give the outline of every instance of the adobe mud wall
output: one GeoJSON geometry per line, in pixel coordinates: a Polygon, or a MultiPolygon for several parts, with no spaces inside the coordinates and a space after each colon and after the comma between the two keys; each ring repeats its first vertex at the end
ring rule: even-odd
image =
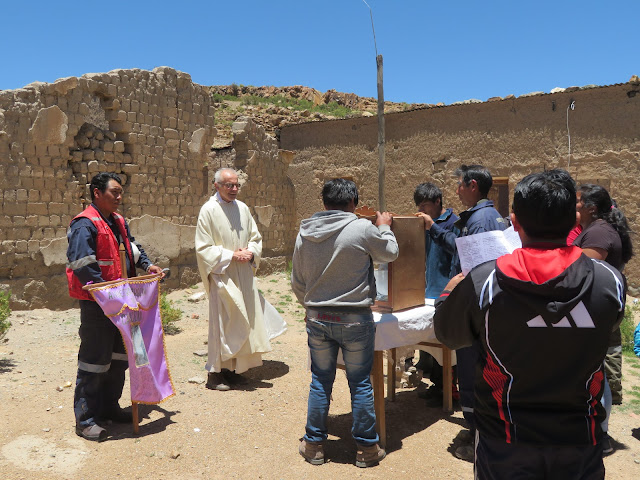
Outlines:
{"type": "Polygon", "coordinates": [[[2,205],[0,212],[0,287],[12,290],[12,308],[68,307],[74,304],[68,297],[64,270],[66,259],[66,230],[72,218],[91,202],[87,182],[99,171],[115,172],[122,177],[125,189],[121,212],[129,219],[132,233],[156,264],[172,267],[173,277],[167,281],[168,285],[191,284],[199,281],[193,253],[194,227],[200,207],[208,196],[208,164],[210,149],[215,133],[212,101],[206,89],[192,82],[189,75],[166,67],[159,67],[152,71],[124,70],[61,79],[51,84],[36,82],[21,89],[0,91],[0,198],[2,205]]]}
{"type": "Polygon", "coordinates": [[[285,268],[295,240],[295,203],[293,186],[286,173],[292,154],[278,150],[277,142],[247,117],[233,124],[234,141],[231,149],[216,156],[211,150],[215,135],[213,102],[207,88],[194,84],[188,74],[163,66],[150,71],[133,69],[61,79],[51,84],[33,83],[19,90],[0,91],[0,290],[12,290],[11,308],[69,308],[76,302],[68,297],[65,272],[67,240],[66,231],[71,219],[90,203],[88,183],[95,174],[104,170],[121,175],[125,191],[120,211],[128,220],[132,233],[154,263],[171,269],[172,275],[164,285],[169,288],[189,286],[200,281],[194,249],[195,226],[200,207],[213,192],[213,172],[222,166],[237,168],[243,187],[238,197],[248,204],[263,236],[263,259],[261,273],[285,268]]]}
{"type": "MultiPolygon", "coordinates": [[[[432,181],[444,191],[444,204],[460,212],[463,208],[455,194],[456,182],[452,172],[461,164],[481,163],[490,168],[494,177],[506,177],[511,201],[514,185],[528,173],[557,167],[567,169],[579,183],[598,182],[607,187],[629,220],[634,231],[640,231],[640,211],[637,199],[640,186],[640,84],[634,82],[598,88],[572,88],[559,93],[534,95],[424,109],[386,115],[386,159],[385,190],[387,209],[400,214],[414,212],[413,191],[418,182],[432,181]],[[568,112],[572,154],[568,157],[567,109],[573,101],[575,109],[568,112]]],[[[375,117],[300,124],[283,127],[280,132],[280,148],[295,151],[295,157],[288,171],[295,188],[297,222],[322,208],[320,193],[323,181],[335,177],[352,178],[360,188],[360,204],[378,208],[378,172],[377,121],[375,117]]],[[[640,294],[640,258],[633,258],[625,270],[634,294],[640,294]]],[[[639,236],[633,236],[640,253],[639,236]]]]}

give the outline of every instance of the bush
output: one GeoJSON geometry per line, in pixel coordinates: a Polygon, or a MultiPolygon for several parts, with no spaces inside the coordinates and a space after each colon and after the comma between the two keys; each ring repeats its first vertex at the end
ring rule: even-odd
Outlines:
{"type": "Polygon", "coordinates": [[[10,328],[11,324],[8,319],[11,314],[11,309],[9,305],[10,298],[12,292],[6,291],[4,292],[0,292],[0,339],[2,339],[10,328]]]}
{"type": "Polygon", "coordinates": [[[626,305],[624,316],[620,326],[622,341],[622,348],[624,352],[629,352],[633,353],[635,322],[635,314],[640,308],[640,304],[636,303],[626,305]]]}
{"type": "Polygon", "coordinates": [[[163,329],[166,334],[171,335],[179,333],[182,330],[174,323],[181,319],[183,311],[173,306],[173,301],[168,299],[166,293],[162,293],[160,300],[160,311],[163,329]]]}

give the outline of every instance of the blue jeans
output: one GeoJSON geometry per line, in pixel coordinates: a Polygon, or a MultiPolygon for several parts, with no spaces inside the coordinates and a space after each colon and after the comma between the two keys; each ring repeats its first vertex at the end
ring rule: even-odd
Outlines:
{"type": "Polygon", "coordinates": [[[309,442],[323,442],[327,437],[327,420],[333,384],[335,379],[338,349],[342,350],[348,382],[351,394],[352,415],[353,417],[352,436],[358,444],[368,446],[376,444],[379,440],[375,427],[376,423],[372,385],[370,378],[374,354],[375,326],[372,315],[370,320],[362,323],[344,324],[323,322],[307,318],[306,324],[311,360],[312,380],[310,386],[305,440],[309,442]]]}

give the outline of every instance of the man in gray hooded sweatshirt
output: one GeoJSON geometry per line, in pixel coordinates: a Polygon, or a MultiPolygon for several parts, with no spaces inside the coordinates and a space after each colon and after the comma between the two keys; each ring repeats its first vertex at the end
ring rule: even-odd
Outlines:
{"type": "Polygon", "coordinates": [[[335,377],[338,350],[341,348],[351,394],[353,423],[352,434],[357,446],[356,465],[362,468],[376,465],[387,453],[378,445],[379,437],[375,429],[376,420],[370,376],[373,360],[375,337],[375,326],[371,309],[376,295],[373,264],[391,262],[398,257],[398,245],[390,226],[392,222],[392,214],[376,212],[376,226],[367,219],[358,219],[354,212],[358,202],[356,183],[343,179],[333,179],[325,183],[322,194],[325,209],[302,221],[295,245],[291,282],[294,293],[306,309],[306,325],[311,361],[312,379],[309,392],[306,432],[298,450],[307,462],[315,465],[324,463],[323,444],[327,437],[327,420],[332,389],[335,377]]]}

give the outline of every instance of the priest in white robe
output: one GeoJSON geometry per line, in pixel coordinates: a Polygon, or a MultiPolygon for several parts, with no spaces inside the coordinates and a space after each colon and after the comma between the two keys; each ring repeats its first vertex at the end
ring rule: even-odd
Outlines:
{"type": "Polygon", "coordinates": [[[219,391],[229,390],[233,384],[247,383],[240,374],[251,368],[262,365],[262,354],[271,351],[269,335],[263,316],[263,308],[254,274],[259,265],[262,249],[262,238],[246,204],[236,199],[239,190],[238,175],[234,170],[226,168],[216,172],[214,185],[217,192],[202,206],[198,218],[195,241],[198,266],[205,290],[209,296],[208,361],[205,368],[209,371],[207,387],[219,391]]]}

